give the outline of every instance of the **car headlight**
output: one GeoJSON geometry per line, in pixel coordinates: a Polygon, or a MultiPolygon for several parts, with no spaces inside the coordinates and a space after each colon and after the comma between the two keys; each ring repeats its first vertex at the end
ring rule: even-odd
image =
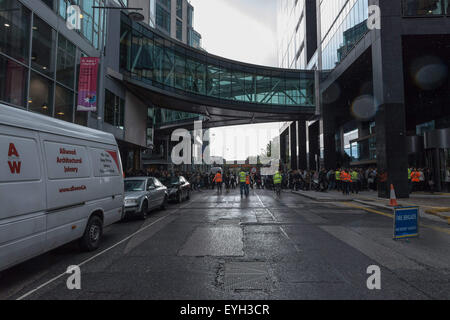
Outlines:
{"type": "Polygon", "coordinates": [[[173,188],[171,189],[170,189],[169,193],[172,194],[176,193],[178,190],[177,188],[173,188]]]}
{"type": "Polygon", "coordinates": [[[136,199],[126,199],[125,202],[125,206],[128,207],[137,206],[138,204],[138,200],[136,199]]]}

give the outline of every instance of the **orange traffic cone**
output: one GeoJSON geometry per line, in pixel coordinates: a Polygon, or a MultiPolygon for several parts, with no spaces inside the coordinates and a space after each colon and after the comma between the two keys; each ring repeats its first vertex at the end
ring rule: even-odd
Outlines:
{"type": "Polygon", "coordinates": [[[397,202],[396,196],[393,184],[391,184],[390,198],[390,202],[389,206],[395,207],[399,206],[397,202]]]}

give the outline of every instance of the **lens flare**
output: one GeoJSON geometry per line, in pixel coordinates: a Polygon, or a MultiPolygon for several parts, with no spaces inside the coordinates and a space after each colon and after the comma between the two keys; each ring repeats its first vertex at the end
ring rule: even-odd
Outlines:
{"type": "Polygon", "coordinates": [[[376,115],[377,109],[377,105],[372,95],[361,95],[356,98],[353,102],[351,106],[351,110],[354,117],[359,120],[364,121],[370,120],[371,119],[376,115]]]}
{"type": "Polygon", "coordinates": [[[413,62],[411,69],[412,76],[416,85],[423,90],[433,90],[439,88],[447,80],[448,74],[448,68],[446,64],[439,58],[434,56],[426,56],[418,59],[413,62]]]}

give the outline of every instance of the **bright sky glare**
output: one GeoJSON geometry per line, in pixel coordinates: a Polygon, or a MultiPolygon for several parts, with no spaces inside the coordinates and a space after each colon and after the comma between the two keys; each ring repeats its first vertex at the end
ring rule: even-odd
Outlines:
{"type": "MultiPolygon", "coordinates": [[[[202,36],[202,46],[209,52],[216,55],[231,59],[259,65],[277,66],[276,10],[276,0],[190,0],[194,8],[194,27],[202,36]]],[[[243,160],[250,156],[256,156],[255,152],[237,145],[235,139],[229,140],[216,139],[211,146],[211,156],[225,156],[226,160],[243,160]],[[232,159],[226,150],[236,150],[232,159]]],[[[259,145],[266,145],[273,137],[273,133],[280,128],[280,123],[270,123],[272,124],[240,126],[239,130],[247,130],[251,128],[263,128],[270,132],[267,136],[267,141],[259,141],[259,145]]],[[[218,128],[210,130],[212,135],[224,136],[227,128],[218,128]]]]}

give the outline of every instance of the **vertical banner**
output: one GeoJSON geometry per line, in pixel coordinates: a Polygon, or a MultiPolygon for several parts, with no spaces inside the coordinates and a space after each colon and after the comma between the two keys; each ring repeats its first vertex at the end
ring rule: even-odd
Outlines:
{"type": "Polygon", "coordinates": [[[78,91],[78,96],[77,111],[97,111],[97,82],[99,62],[99,58],[93,57],[82,57],[80,64],[79,84],[78,91]]]}

